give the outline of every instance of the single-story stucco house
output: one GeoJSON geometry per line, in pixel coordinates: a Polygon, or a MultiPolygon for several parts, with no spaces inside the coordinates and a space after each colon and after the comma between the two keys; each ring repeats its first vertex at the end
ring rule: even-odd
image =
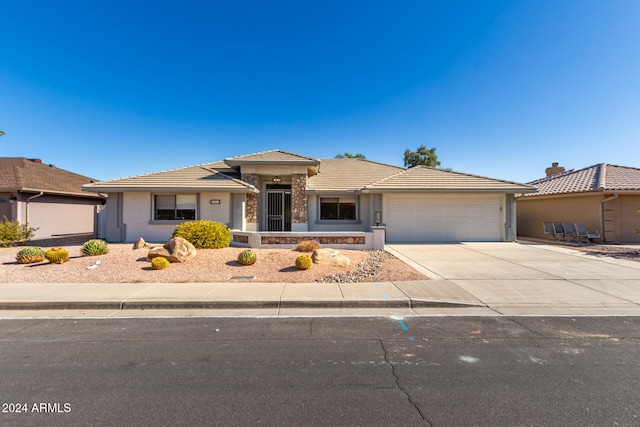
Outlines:
{"type": "Polygon", "coordinates": [[[224,223],[234,230],[234,241],[244,243],[255,241],[248,234],[276,235],[326,233],[364,233],[383,227],[388,242],[511,241],[516,239],[515,194],[535,191],[534,186],[420,166],[408,169],[357,158],[317,159],[279,150],[272,150],[229,158],[216,162],[84,185],[86,191],[108,193],[105,237],[112,242],[129,242],[141,237],[150,241],[168,240],[177,223],[197,219],[206,219],[224,223]]]}
{"type": "Polygon", "coordinates": [[[50,164],[44,164],[40,159],[14,158],[0,158],[0,220],[5,217],[37,229],[34,234],[34,239],[45,239],[55,237],[64,237],[72,235],[95,235],[97,231],[98,210],[105,204],[105,197],[93,192],[83,191],[82,185],[93,182],[92,178],[84,176],[58,168],[50,164]]]}
{"type": "Polygon", "coordinates": [[[598,232],[606,242],[633,243],[640,243],[640,235],[634,231],[640,227],[640,169],[603,163],[577,170],[566,171],[555,162],[552,167],[547,169],[547,177],[528,183],[538,188],[538,192],[520,196],[517,200],[518,235],[524,237],[545,237],[543,230],[543,222],[580,222],[585,224],[590,232],[598,232]]]}

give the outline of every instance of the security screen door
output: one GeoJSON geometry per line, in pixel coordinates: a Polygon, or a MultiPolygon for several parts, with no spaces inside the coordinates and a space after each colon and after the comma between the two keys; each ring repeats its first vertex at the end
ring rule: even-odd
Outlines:
{"type": "Polygon", "coordinates": [[[291,231],[291,190],[267,190],[266,194],[267,198],[267,231],[291,231]]]}

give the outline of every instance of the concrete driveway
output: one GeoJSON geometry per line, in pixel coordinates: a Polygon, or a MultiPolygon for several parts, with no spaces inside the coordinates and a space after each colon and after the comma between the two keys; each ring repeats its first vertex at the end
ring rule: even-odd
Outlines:
{"type": "Polygon", "coordinates": [[[387,250],[435,280],[446,280],[448,286],[457,287],[471,294],[482,303],[504,314],[530,314],[555,312],[589,314],[640,314],[640,262],[620,260],[609,257],[591,255],[575,250],[545,244],[501,242],[494,243],[416,244],[397,244],[387,245],[387,250]]]}

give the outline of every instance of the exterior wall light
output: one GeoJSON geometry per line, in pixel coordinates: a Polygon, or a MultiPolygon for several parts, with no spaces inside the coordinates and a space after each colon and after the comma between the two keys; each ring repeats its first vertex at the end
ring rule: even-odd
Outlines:
{"type": "Polygon", "coordinates": [[[272,180],[273,184],[280,184],[282,182],[282,178],[278,176],[274,176],[272,180]]]}

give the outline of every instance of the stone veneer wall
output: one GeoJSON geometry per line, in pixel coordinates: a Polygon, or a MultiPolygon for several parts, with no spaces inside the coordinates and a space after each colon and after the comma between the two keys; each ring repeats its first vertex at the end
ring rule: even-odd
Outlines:
{"type": "Polygon", "coordinates": [[[365,236],[324,236],[320,237],[314,236],[294,236],[290,237],[278,236],[261,236],[261,243],[270,245],[275,244],[296,244],[306,240],[315,240],[322,244],[355,244],[364,245],[366,241],[365,236]]]}
{"type": "Polygon", "coordinates": [[[307,182],[307,174],[292,174],[292,190],[291,205],[292,223],[307,223],[308,219],[308,206],[307,197],[305,193],[307,182]]]}
{"type": "MultiPolygon", "coordinates": [[[[258,223],[258,200],[259,194],[252,193],[248,193],[246,197],[246,223],[258,223]]],[[[242,174],[242,180],[252,185],[257,188],[259,188],[259,176],[256,174],[242,174]]]]}

